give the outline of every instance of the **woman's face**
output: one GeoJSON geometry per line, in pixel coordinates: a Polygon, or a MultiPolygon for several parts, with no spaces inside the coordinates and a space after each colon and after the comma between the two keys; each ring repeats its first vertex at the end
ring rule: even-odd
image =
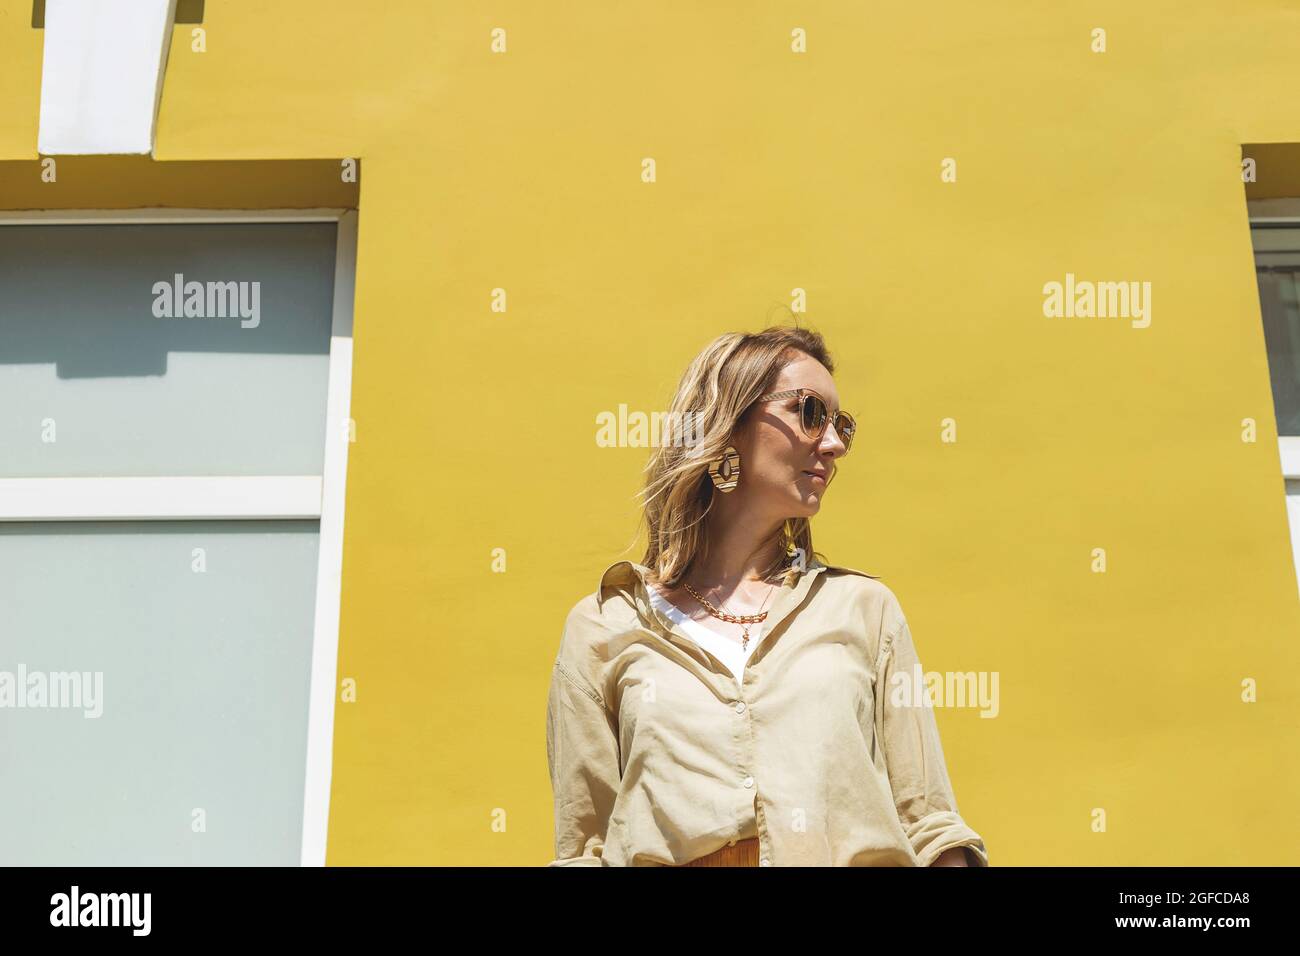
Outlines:
{"type": "MultiPolygon", "coordinates": [[[[754,510],[766,520],[808,517],[817,513],[836,460],[846,453],[845,446],[833,423],[829,422],[820,439],[811,439],[801,428],[797,397],[754,404],[734,443],[741,457],[741,479],[734,496],[747,512],[754,510]]],[[[832,413],[840,408],[838,392],[831,375],[823,365],[811,356],[802,355],[783,369],[771,392],[797,388],[807,388],[819,393],[832,413]]]]}

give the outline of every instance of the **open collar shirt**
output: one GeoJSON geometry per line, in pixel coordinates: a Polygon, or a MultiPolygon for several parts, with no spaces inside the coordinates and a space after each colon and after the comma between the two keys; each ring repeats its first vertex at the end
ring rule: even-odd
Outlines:
{"type": "Polygon", "coordinates": [[[984,842],[960,817],[945,764],[933,709],[926,695],[904,702],[894,675],[911,683],[921,666],[904,616],[894,592],[870,574],[816,561],[777,587],[760,637],[739,677],[651,602],[644,565],[620,560],[605,570],[598,588],[569,611],[552,673],[546,714],[547,752],[554,802],[554,858],[549,865],[643,866],[680,865],[742,839],[758,837],[761,866],[929,866],[950,847],[967,847],[973,864],[989,865],[984,842]]]}

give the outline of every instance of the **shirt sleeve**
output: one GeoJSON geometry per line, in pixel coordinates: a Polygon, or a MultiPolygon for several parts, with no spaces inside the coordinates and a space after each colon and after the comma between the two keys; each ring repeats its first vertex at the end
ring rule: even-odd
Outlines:
{"type": "Polygon", "coordinates": [[[601,866],[609,817],[620,786],[621,772],[615,723],[598,694],[557,659],[552,675],[547,708],[547,754],[554,801],[554,835],[555,857],[548,866],[601,866]]]}
{"type": "Polygon", "coordinates": [[[909,627],[895,596],[888,596],[882,624],[882,639],[877,666],[876,697],[877,728],[898,816],[921,866],[930,867],[944,851],[954,847],[967,847],[977,866],[988,866],[988,856],[982,838],[961,819],[946,768],[933,707],[927,705],[926,686],[909,627]]]}

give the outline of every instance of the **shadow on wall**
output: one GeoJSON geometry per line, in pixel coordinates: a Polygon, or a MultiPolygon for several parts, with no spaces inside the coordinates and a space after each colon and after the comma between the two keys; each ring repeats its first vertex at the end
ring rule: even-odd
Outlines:
{"type": "Polygon", "coordinates": [[[179,224],[11,225],[0,227],[0,364],[56,363],[59,378],[165,375],[168,352],[324,354],[329,350],[337,225],[333,223],[281,223],[179,224]]]}
{"type": "MultiPolygon", "coordinates": [[[[177,0],[176,6],[175,23],[182,24],[202,24],[204,16],[205,0],[177,0]]],[[[33,0],[31,19],[31,26],[35,29],[44,29],[46,0],[33,0]]]]}

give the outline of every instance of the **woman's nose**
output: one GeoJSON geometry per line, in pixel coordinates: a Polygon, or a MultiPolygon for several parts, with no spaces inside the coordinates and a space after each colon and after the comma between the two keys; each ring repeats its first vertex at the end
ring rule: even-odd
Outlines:
{"type": "Polygon", "coordinates": [[[836,458],[843,456],[846,452],[846,446],[837,431],[833,422],[828,422],[819,446],[819,451],[824,454],[829,452],[836,458]]]}

